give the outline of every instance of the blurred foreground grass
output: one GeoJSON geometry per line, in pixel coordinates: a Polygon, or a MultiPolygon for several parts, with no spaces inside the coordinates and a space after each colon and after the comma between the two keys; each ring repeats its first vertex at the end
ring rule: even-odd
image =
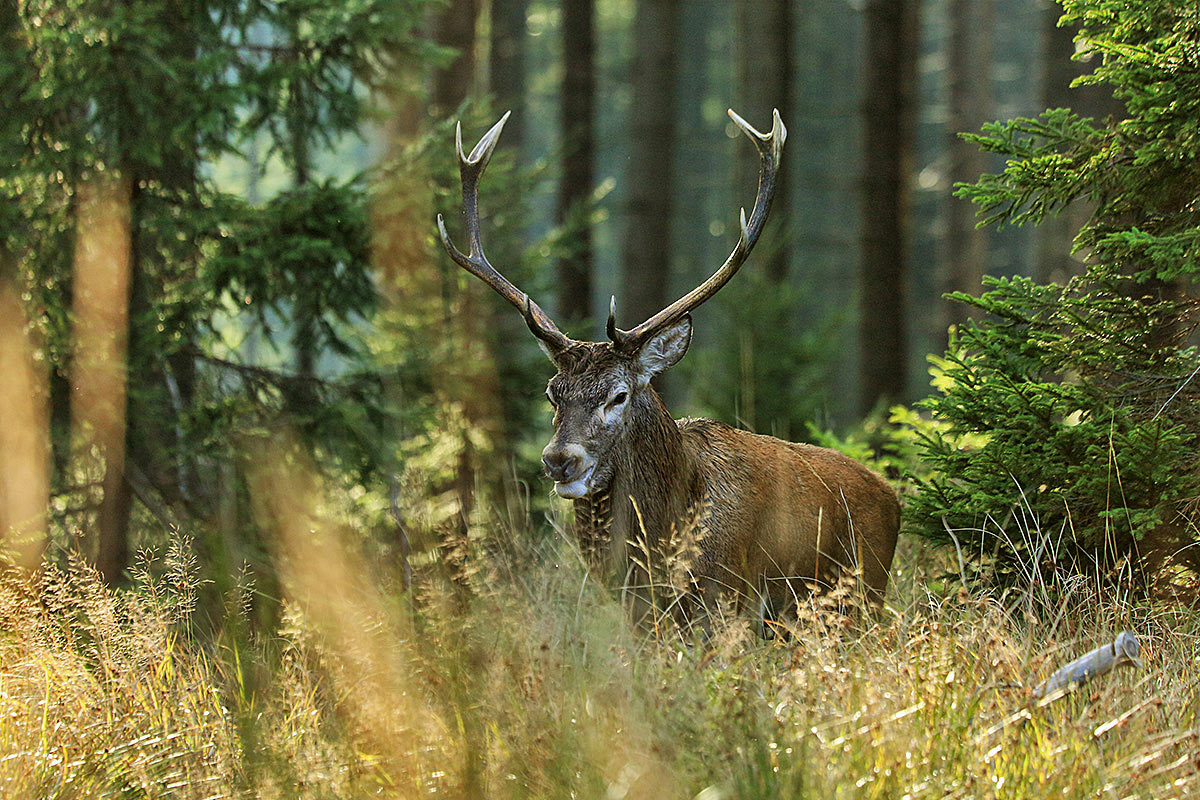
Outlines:
{"type": "Polygon", "coordinates": [[[1200,617],[1189,611],[1096,597],[1084,581],[1001,596],[929,593],[942,569],[917,542],[903,542],[887,609],[877,626],[849,630],[815,608],[785,640],[761,641],[744,621],[723,625],[708,646],[687,646],[676,637],[647,638],[628,629],[619,602],[585,577],[573,550],[561,539],[499,547],[477,565],[469,600],[428,581],[414,599],[398,598],[335,537],[308,528],[308,548],[294,553],[281,627],[254,635],[228,630],[203,641],[191,632],[197,586],[186,547],[177,546],[128,590],[111,593],[79,559],[29,578],[13,572],[0,583],[0,792],[6,797],[233,797],[326,798],[382,796],[645,798],[1164,797],[1192,795],[1200,770],[1197,666],[1200,617]],[[1144,642],[1145,670],[1119,670],[1044,708],[1031,707],[1028,689],[1062,663],[1124,630],[1135,630],[1144,642]]]}

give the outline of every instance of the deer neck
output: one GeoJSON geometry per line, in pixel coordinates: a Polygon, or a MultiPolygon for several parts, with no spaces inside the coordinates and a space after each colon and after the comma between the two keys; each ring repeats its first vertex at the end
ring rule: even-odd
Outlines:
{"type": "Polygon", "coordinates": [[[598,555],[606,550],[612,557],[624,554],[626,544],[644,537],[652,548],[686,512],[694,501],[695,470],[688,457],[678,427],[658,396],[652,390],[642,395],[639,406],[631,409],[630,428],[612,454],[614,473],[606,490],[575,501],[576,520],[585,554],[598,555]]]}

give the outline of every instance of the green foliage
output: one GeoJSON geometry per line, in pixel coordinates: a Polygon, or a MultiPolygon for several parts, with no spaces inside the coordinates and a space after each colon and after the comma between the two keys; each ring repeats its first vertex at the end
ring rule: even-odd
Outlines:
{"type": "Polygon", "coordinates": [[[418,35],[429,0],[348,0],[332,3],[315,0],[261,0],[251,5],[258,11],[259,25],[241,27],[239,39],[245,56],[241,63],[240,83],[247,91],[246,131],[266,130],[270,143],[267,155],[279,152],[286,164],[304,174],[309,170],[313,152],[319,148],[336,149],[343,133],[359,134],[371,90],[384,88],[408,93],[418,87],[396,84],[414,71],[400,67],[418,61],[443,62],[448,54],[418,35]]]}
{"type": "Polygon", "coordinates": [[[21,63],[25,71],[20,99],[29,103],[21,137],[29,155],[62,171],[67,180],[100,163],[115,167],[173,168],[171,153],[220,152],[228,146],[228,134],[234,124],[238,92],[231,79],[238,55],[225,39],[224,24],[244,22],[240,4],[214,0],[200,13],[191,6],[172,0],[116,5],[92,0],[70,0],[66,2],[34,2],[19,4],[20,23],[7,45],[17,45],[4,56],[21,63]]]}
{"type": "Polygon", "coordinates": [[[366,190],[361,181],[313,181],[280,193],[260,207],[237,204],[222,222],[222,237],[212,256],[203,262],[198,279],[200,294],[235,312],[212,316],[204,322],[217,343],[236,337],[237,346],[256,340],[271,348],[256,365],[254,355],[229,353],[229,359],[206,358],[208,364],[231,375],[201,405],[211,404],[213,413],[204,415],[205,423],[222,431],[247,431],[262,423],[277,424],[281,416],[302,429],[339,466],[366,480],[389,460],[380,433],[386,426],[380,376],[362,336],[362,327],[374,317],[378,301],[371,275],[366,190]],[[319,353],[316,375],[263,367],[287,353],[319,353]],[[241,394],[245,402],[229,404],[230,392],[241,394]]]}
{"type": "Polygon", "coordinates": [[[804,436],[812,419],[818,419],[828,399],[823,392],[833,347],[831,337],[833,320],[826,320],[823,326],[803,328],[795,324],[795,309],[808,305],[807,294],[793,283],[775,281],[756,270],[746,269],[712,301],[720,315],[715,344],[697,349],[679,367],[697,404],[720,420],[786,439],[804,436]]]}
{"type": "Polygon", "coordinates": [[[273,437],[281,427],[299,428],[316,444],[324,464],[377,488],[394,459],[383,433],[389,424],[381,371],[361,336],[376,309],[376,289],[370,266],[366,180],[333,181],[314,174],[309,151],[329,146],[360,130],[381,88],[400,96],[417,89],[421,60],[439,54],[418,35],[429,1],[308,3],[151,0],[130,5],[72,0],[7,4],[0,13],[0,78],[6,98],[0,192],[0,219],[11,261],[39,328],[45,361],[51,370],[56,530],[88,529],[99,495],[70,470],[70,400],[75,203],[79,186],[97,172],[117,172],[129,178],[133,284],[129,328],[128,461],[140,476],[139,501],[195,528],[233,508],[225,522],[247,541],[206,541],[206,566],[219,576],[228,566],[218,556],[263,553],[245,511],[238,512],[237,449],[248,437],[273,437]],[[215,186],[210,165],[264,139],[288,166],[293,187],[257,206],[215,186]]]}
{"type": "Polygon", "coordinates": [[[372,313],[376,298],[369,274],[366,194],[359,182],[317,181],[285,191],[259,208],[240,207],[238,216],[227,223],[219,253],[207,262],[202,278],[206,294],[226,295],[237,308],[249,308],[268,338],[275,332],[269,313],[277,320],[289,318],[295,321],[295,336],[314,329],[318,339],[303,345],[343,356],[351,355],[350,343],[333,327],[335,322],[347,323],[372,313]]]}
{"type": "MultiPolygon", "coordinates": [[[[1081,199],[1095,203],[1094,214],[1075,239],[1075,251],[1087,254],[1087,272],[1064,287],[1019,278],[989,279],[983,296],[951,295],[987,315],[957,332],[944,359],[933,360],[936,396],[920,404],[937,424],[914,427],[932,474],[920,480],[909,518],[919,533],[939,541],[959,540],[975,556],[994,555],[997,575],[1010,577],[1062,566],[1105,569],[1123,556],[1144,557],[1149,570],[1197,538],[1191,502],[1200,492],[1196,455],[1200,440],[1196,350],[1188,345],[1197,306],[1186,296],[1200,274],[1197,250],[1200,216],[1194,201],[1200,138],[1197,134],[1200,82],[1196,78],[1200,15],[1190,5],[1168,2],[1126,3],[1107,0],[1067,0],[1064,21],[1082,24],[1080,39],[1102,62],[1086,81],[1108,83],[1127,108],[1126,118],[1094,121],[1057,108],[1039,117],[989,125],[971,140],[1009,158],[1004,172],[958,188],[960,195],[976,201],[985,224],[1033,224],[1081,199]]],[[[1193,568],[1200,568],[1194,547],[1176,556],[1193,568]]]]}

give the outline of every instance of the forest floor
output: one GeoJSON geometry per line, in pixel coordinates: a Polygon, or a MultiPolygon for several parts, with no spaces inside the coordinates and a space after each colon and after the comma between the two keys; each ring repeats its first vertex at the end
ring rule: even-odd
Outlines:
{"type": "Polygon", "coordinates": [[[197,588],[191,556],[178,546],[129,589],[110,593],[78,558],[30,579],[13,574],[0,584],[0,792],[6,797],[360,797],[728,798],[1161,797],[1200,795],[1200,614],[1096,592],[1087,578],[1003,593],[964,590],[943,577],[949,562],[917,540],[902,539],[886,608],[875,624],[848,623],[817,603],[783,636],[763,640],[745,620],[719,625],[707,644],[690,644],[666,629],[653,636],[631,631],[618,598],[586,579],[575,550],[561,538],[500,542],[471,577],[468,595],[431,580],[411,600],[369,576],[354,550],[318,533],[283,560],[284,612],[269,631],[236,613],[217,635],[197,635],[197,588]],[[1030,691],[1058,666],[1129,629],[1141,638],[1143,668],[1121,668],[1047,704],[1036,703],[1030,691]]]}

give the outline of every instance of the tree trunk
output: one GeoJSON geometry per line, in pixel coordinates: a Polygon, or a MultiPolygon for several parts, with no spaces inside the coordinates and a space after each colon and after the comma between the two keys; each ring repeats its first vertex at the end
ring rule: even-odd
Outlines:
{"type": "MultiPolygon", "coordinates": [[[[161,379],[166,384],[175,452],[173,461],[174,481],[166,483],[174,488],[172,500],[194,513],[203,493],[197,480],[194,459],[185,436],[184,417],[194,408],[196,391],[196,360],[190,348],[181,348],[161,361],[161,379]]],[[[197,194],[199,123],[194,114],[186,113],[187,103],[203,90],[196,83],[194,76],[188,75],[178,99],[191,126],[187,141],[193,143],[191,149],[181,147],[166,159],[164,184],[176,188],[182,196],[194,198],[197,194]]],[[[191,54],[194,63],[201,58],[199,43],[203,24],[203,9],[190,0],[181,0],[165,13],[174,43],[172,47],[191,54]]],[[[199,244],[192,240],[188,256],[188,266],[194,279],[200,257],[199,244]]],[[[197,336],[196,327],[189,318],[184,335],[188,343],[194,343],[197,336]]],[[[196,537],[202,558],[208,548],[204,534],[196,537]]],[[[225,571],[222,565],[216,567],[217,571],[225,571]]]]}
{"type": "MultiPolygon", "coordinates": [[[[162,3],[157,9],[156,26],[167,37],[155,47],[163,56],[192,63],[174,75],[158,75],[149,91],[160,100],[150,108],[127,99],[131,114],[160,114],[187,126],[187,135],[157,144],[158,159],[143,159],[135,149],[122,147],[133,186],[130,203],[131,235],[130,287],[129,382],[126,440],[127,477],[122,481],[113,524],[127,529],[135,497],[157,515],[151,490],[173,510],[175,519],[194,518],[203,505],[184,428],[186,418],[195,401],[196,365],[187,343],[193,342],[196,334],[189,312],[180,327],[182,339],[178,348],[166,344],[172,337],[149,322],[151,311],[162,307],[169,283],[183,276],[193,278],[199,256],[197,242],[190,241],[174,254],[164,256],[154,222],[161,200],[153,191],[145,191],[144,186],[157,185],[190,203],[196,202],[199,124],[191,105],[200,90],[191,68],[197,62],[204,24],[203,11],[186,0],[162,3]]],[[[194,539],[198,555],[207,563],[208,543],[202,534],[194,539]]],[[[215,567],[214,574],[221,574],[224,565],[215,567]]]]}
{"type": "Polygon", "coordinates": [[[435,41],[442,46],[452,48],[457,51],[454,61],[447,67],[435,72],[431,96],[432,113],[439,117],[452,113],[473,90],[476,70],[475,57],[476,24],[479,12],[479,0],[452,0],[436,18],[434,24],[435,41]]]}
{"type": "Polygon", "coordinates": [[[43,365],[35,361],[35,348],[30,336],[15,260],[4,244],[0,242],[0,375],[5,376],[0,382],[0,441],[0,504],[0,543],[18,566],[32,570],[39,564],[47,538],[47,511],[49,507],[50,447],[47,375],[43,365]]]}
{"type": "MultiPolygon", "coordinates": [[[[984,170],[984,156],[977,144],[963,140],[959,134],[963,132],[974,133],[992,117],[991,82],[993,11],[993,0],[951,0],[948,10],[950,25],[949,62],[949,172],[951,184],[977,181],[984,170]]],[[[946,290],[978,294],[988,267],[988,233],[976,225],[975,206],[967,200],[950,195],[948,199],[946,257],[946,290]]],[[[977,314],[962,303],[945,303],[946,313],[943,328],[951,324],[959,325],[977,314]]]]}
{"type": "MultiPolygon", "coordinates": [[[[735,4],[738,54],[738,91],[735,111],[760,130],[770,130],[773,109],[778,109],[786,125],[792,118],[791,81],[794,73],[792,54],[792,3],[788,0],[757,0],[735,4]]],[[[787,244],[791,238],[787,172],[791,160],[786,158],[781,163],[779,179],[781,187],[772,204],[771,221],[756,251],[760,260],[765,260],[766,273],[775,282],[783,282],[787,276],[790,248],[787,244]]],[[[737,184],[741,192],[756,185],[760,160],[756,148],[740,146],[745,142],[739,142],[737,169],[737,184]]]]}
{"type": "MultiPolygon", "coordinates": [[[[182,419],[194,402],[195,363],[184,347],[164,358],[163,347],[171,336],[155,326],[150,313],[161,306],[168,283],[179,278],[196,256],[194,244],[163,260],[160,233],[152,225],[160,198],[146,186],[157,186],[190,202],[195,196],[199,128],[192,104],[197,90],[189,70],[172,73],[151,71],[142,90],[159,99],[153,106],[145,106],[131,89],[116,100],[131,121],[155,114],[189,127],[179,141],[159,141],[155,155],[147,158],[143,142],[125,140],[118,131],[117,147],[121,155],[121,179],[104,178],[101,174],[84,179],[78,203],[78,230],[85,242],[76,242],[76,287],[93,280],[117,281],[90,298],[73,297],[77,308],[105,294],[108,309],[102,323],[110,333],[93,335],[84,321],[77,317],[76,346],[81,353],[103,346],[105,352],[83,358],[76,368],[84,371],[72,381],[91,381],[89,360],[104,362],[108,385],[91,391],[108,409],[97,413],[94,400],[82,395],[71,400],[75,442],[95,440],[104,461],[103,498],[96,518],[97,568],[110,584],[120,581],[129,560],[128,532],[135,489],[126,474],[140,473],[172,507],[191,513],[190,461],[183,436],[182,419]],[[111,339],[100,346],[89,340],[98,337],[111,339]],[[110,415],[97,425],[95,413],[110,415]]],[[[181,1],[156,7],[156,25],[167,37],[153,47],[164,57],[197,59],[202,22],[194,5],[181,1]]],[[[186,337],[194,334],[189,322],[180,325],[186,337]]]]}
{"type": "Polygon", "coordinates": [[[522,109],[526,88],[525,72],[526,66],[526,50],[525,43],[528,0],[492,0],[491,11],[491,30],[489,60],[489,89],[495,99],[498,114],[511,109],[514,113],[506,124],[500,147],[518,148],[524,140],[524,116],[522,109]]]}
{"type": "MultiPolygon", "coordinates": [[[[478,280],[468,280],[463,291],[457,291],[459,272],[456,266],[448,277],[451,286],[426,299],[436,302],[444,295],[452,299],[442,306],[443,335],[453,343],[445,359],[434,366],[435,388],[447,408],[461,409],[461,420],[448,413],[446,424],[459,427],[459,448],[452,488],[459,502],[453,523],[440,531],[440,550],[450,576],[461,587],[467,587],[462,554],[467,553],[470,517],[475,506],[477,465],[486,454],[480,453],[474,442],[480,439],[492,444],[501,438],[497,374],[488,339],[493,311],[491,293],[478,280]]],[[[438,45],[455,48],[460,54],[451,66],[435,75],[432,99],[434,114],[449,113],[458,108],[474,89],[477,0],[454,0],[437,22],[438,45]]],[[[469,151],[474,143],[464,141],[464,148],[469,151]]]]}
{"type": "Polygon", "coordinates": [[[859,409],[866,414],[880,403],[902,399],[905,390],[906,346],[904,299],[906,288],[910,201],[910,177],[912,168],[915,67],[918,39],[918,0],[868,0],[866,7],[866,43],[864,133],[864,203],[863,210],[860,319],[862,392],[859,409]]]}
{"type": "Polygon", "coordinates": [[[78,186],[74,266],[73,304],[75,351],[72,367],[72,427],[77,458],[88,463],[95,452],[102,472],[102,497],[96,521],[96,567],[107,583],[118,583],[129,561],[128,532],[130,491],[124,475],[126,450],[127,370],[133,254],[131,225],[132,181],[109,172],[85,180],[78,186]]]}
{"type": "Polygon", "coordinates": [[[563,323],[568,324],[589,318],[591,311],[593,260],[591,229],[580,217],[585,212],[593,189],[595,146],[595,85],[594,62],[595,47],[594,0],[565,0],[563,7],[563,46],[564,78],[561,95],[561,130],[565,149],[557,210],[557,222],[561,225],[570,222],[581,223],[572,238],[572,250],[560,259],[558,267],[558,312],[563,323]]]}
{"type": "MultiPolygon", "coordinates": [[[[427,243],[429,218],[434,215],[429,175],[422,169],[412,174],[396,173],[383,190],[376,192],[371,208],[371,264],[378,278],[382,313],[379,317],[383,335],[399,338],[404,332],[396,329],[400,314],[417,316],[420,329],[432,329],[437,336],[434,307],[441,295],[440,277],[430,266],[430,254],[427,243]]],[[[421,135],[421,121],[426,112],[417,98],[394,90],[387,97],[393,111],[383,131],[388,161],[404,151],[421,135]]],[[[393,462],[389,479],[389,504],[393,519],[392,549],[404,589],[411,588],[413,577],[410,555],[413,545],[410,532],[414,532],[403,514],[400,499],[401,486],[400,463],[393,462]]],[[[403,388],[394,371],[384,370],[384,390],[387,407],[402,409],[406,404],[403,388]]],[[[387,416],[392,421],[388,436],[399,442],[412,433],[404,429],[403,415],[394,413],[387,416]]]]}
{"type": "Polygon", "coordinates": [[[634,25],[634,47],[633,102],[630,114],[631,155],[627,181],[626,222],[622,252],[622,292],[619,322],[625,328],[638,324],[669,303],[669,282],[671,263],[670,235],[673,187],[674,131],[680,8],[680,0],[638,0],[634,25]]]}
{"type": "MultiPolygon", "coordinates": [[[[313,381],[316,375],[318,318],[314,308],[298,304],[292,308],[292,324],[294,328],[292,343],[295,354],[295,370],[300,379],[296,385],[296,396],[291,399],[296,411],[302,414],[314,413],[317,399],[313,381]]],[[[305,80],[292,80],[288,90],[286,127],[290,148],[291,174],[293,188],[302,188],[308,185],[310,178],[310,132],[305,115],[308,111],[305,93],[305,80]]],[[[292,64],[299,65],[303,60],[299,29],[301,21],[293,15],[288,15],[286,24],[290,47],[289,58],[292,64]]]]}

